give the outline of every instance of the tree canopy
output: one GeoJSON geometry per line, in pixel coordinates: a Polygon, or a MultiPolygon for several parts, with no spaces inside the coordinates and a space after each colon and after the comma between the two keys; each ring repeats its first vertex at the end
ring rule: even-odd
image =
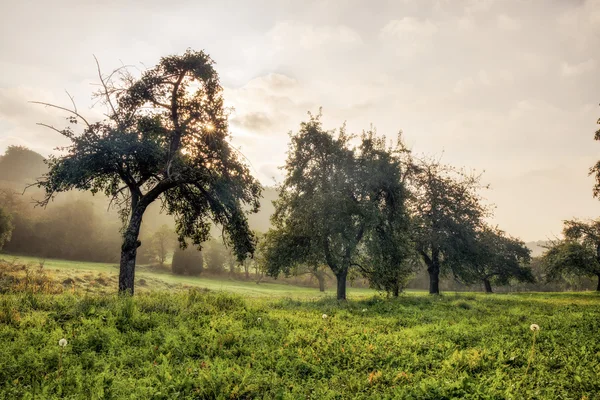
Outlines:
{"type": "MultiPolygon", "coordinates": [[[[376,136],[374,132],[366,132],[360,136],[359,146],[351,147],[352,136],[347,134],[343,126],[337,133],[323,129],[319,116],[310,116],[309,121],[302,123],[299,132],[291,135],[291,142],[285,167],[286,177],[279,190],[280,194],[273,219],[274,230],[267,234],[265,256],[268,272],[272,275],[288,271],[299,264],[315,266],[326,264],[337,278],[337,299],[346,299],[346,280],[351,266],[361,267],[359,254],[362,240],[378,225],[382,235],[394,235],[393,240],[400,239],[400,234],[394,230],[406,230],[404,202],[405,196],[399,161],[385,145],[385,138],[376,136]],[[390,215],[382,218],[384,210],[390,215]]],[[[395,256],[402,257],[402,251],[395,256]]]]}
{"type": "Polygon", "coordinates": [[[107,76],[100,74],[101,90],[97,94],[106,106],[106,120],[91,123],[75,109],[53,106],[71,113],[70,126],[64,129],[50,127],[69,139],[71,143],[65,150],[66,154],[48,159],[49,171],[38,183],[47,193],[41,204],[46,204],[58,193],[74,189],[87,190],[109,196],[120,210],[125,224],[120,266],[119,291],[133,293],[136,252],[140,244],[138,237],[143,215],[149,205],[159,198],[165,211],[174,216],[180,244],[185,248],[188,239],[198,246],[209,237],[211,222],[222,226],[225,238],[240,260],[253,252],[255,246],[253,234],[249,229],[244,205],[248,205],[250,212],[258,210],[261,187],[229,143],[228,116],[223,105],[222,89],[212,60],[205,52],[188,50],[182,55],[163,57],[156,66],[135,77],[126,70],[120,69],[107,76]],[[78,133],[74,130],[80,126],[82,130],[78,133]]]}
{"type": "Polygon", "coordinates": [[[569,220],[564,222],[564,226],[563,231],[564,239],[554,242],[543,256],[542,260],[549,280],[555,279],[563,275],[568,275],[598,277],[598,283],[597,290],[600,291],[600,220],[585,221],[569,220]]]}
{"type": "Polygon", "coordinates": [[[435,161],[421,161],[416,164],[410,183],[413,194],[410,207],[413,218],[412,231],[416,249],[426,264],[430,279],[430,294],[439,294],[439,273],[453,273],[460,275],[459,269],[465,267],[470,249],[482,224],[482,218],[487,213],[477,190],[481,188],[479,176],[466,173],[435,161]]]}
{"type": "Polygon", "coordinates": [[[530,251],[521,240],[508,236],[505,232],[494,227],[484,226],[477,234],[470,252],[461,268],[456,270],[460,279],[466,283],[482,282],[487,293],[492,293],[492,283],[500,285],[508,285],[512,279],[522,282],[535,282],[531,269],[527,266],[531,260],[530,251]]]}

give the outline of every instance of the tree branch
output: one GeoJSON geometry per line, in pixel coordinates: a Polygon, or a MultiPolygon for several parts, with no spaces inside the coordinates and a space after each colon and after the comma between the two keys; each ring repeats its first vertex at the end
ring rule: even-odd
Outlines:
{"type": "Polygon", "coordinates": [[[38,104],[62,110],[70,113],[74,115],[78,118],[82,120],[90,129],[92,127],[91,126],[87,120],[80,114],[77,111],[71,110],[67,108],[55,105],[50,103],[34,101],[30,101],[29,103],[36,104],[38,104]]]}

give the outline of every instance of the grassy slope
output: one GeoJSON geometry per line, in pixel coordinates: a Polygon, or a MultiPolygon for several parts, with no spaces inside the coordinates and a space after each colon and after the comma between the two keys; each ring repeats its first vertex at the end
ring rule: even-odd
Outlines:
{"type": "Polygon", "coordinates": [[[490,398],[600,399],[600,297],[594,294],[450,295],[439,297],[406,295],[395,301],[375,297],[339,303],[332,299],[307,300],[248,298],[222,293],[184,292],[174,293],[144,293],[133,299],[119,299],[114,296],[92,296],[15,294],[0,296],[0,398],[31,398],[35,390],[38,398],[126,398],[274,398],[297,399],[395,398],[418,399],[490,398]],[[527,369],[532,340],[531,322],[541,325],[531,366],[527,369]],[[69,342],[61,356],[57,341],[64,336],[69,342]]]}
{"type": "MultiPolygon", "coordinates": [[[[136,278],[146,280],[148,284],[147,289],[173,289],[187,286],[240,294],[244,296],[290,297],[307,298],[335,297],[335,290],[330,288],[322,294],[315,288],[303,287],[285,284],[269,283],[263,282],[257,285],[254,281],[247,282],[234,280],[200,277],[193,277],[177,276],[166,273],[159,273],[146,270],[141,265],[136,273],[136,278]]],[[[43,263],[45,269],[51,274],[59,275],[61,280],[68,277],[102,274],[115,280],[118,275],[118,270],[115,264],[47,259],[43,260],[35,257],[4,255],[0,255],[0,260],[4,259],[9,262],[15,262],[34,266],[43,263]]],[[[374,291],[368,289],[354,288],[348,288],[349,296],[366,296],[373,295],[374,291]]],[[[111,288],[116,290],[116,283],[113,287],[109,287],[105,290],[109,292],[111,288]]],[[[137,289],[145,289],[138,284],[137,289]]]]}

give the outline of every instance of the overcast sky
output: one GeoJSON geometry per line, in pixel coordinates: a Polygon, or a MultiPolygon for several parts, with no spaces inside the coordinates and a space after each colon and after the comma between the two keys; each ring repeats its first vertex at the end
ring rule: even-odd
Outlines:
{"type": "Polygon", "coordinates": [[[278,167],[284,162],[289,130],[296,130],[308,111],[317,112],[322,105],[326,128],[338,128],[345,120],[350,131],[359,132],[373,124],[379,133],[392,137],[400,130],[415,153],[439,156],[448,163],[485,172],[484,181],[492,186],[483,195],[497,206],[494,222],[510,233],[530,242],[559,235],[563,219],[600,217],[600,201],[591,198],[593,179],[587,176],[588,168],[600,158],[600,143],[592,140],[600,110],[600,1],[566,0],[420,0],[220,1],[108,0],[0,1],[0,153],[11,144],[25,145],[47,156],[64,141],[53,132],[34,125],[38,122],[63,123],[55,112],[26,102],[31,99],[69,105],[65,90],[74,95],[80,109],[92,114],[90,95],[96,81],[95,54],[106,71],[123,64],[154,65],[161,56],[183,52],[186,48],[203,49],[216,61],[228,104],[236,108],[231,120],[233,143],[249,158],[255,175],[266,185],[282,178],[278,167]]]}

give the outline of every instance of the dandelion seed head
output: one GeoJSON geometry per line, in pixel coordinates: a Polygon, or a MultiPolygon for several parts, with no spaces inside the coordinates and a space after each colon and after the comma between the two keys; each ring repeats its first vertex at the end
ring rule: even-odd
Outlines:
{"type": "Polygon", "coordinates": [[[531,324],[530,326],[530,330],[533,331],[539,331],[540,329],[539,325],[535,324],[531,324]]]}
{"type": "Polygon", "coordinates": [[[323,314],[322,317],[322,319],[327,319],[328,318],[327,314],[323,314]]]}
{"type": "Polygon", "coordinates": [[[61,338],[63,339],[60,339],[58,343],[60,347],[65,347],[68,343],[66,339],[65,338],[61,338]]]}
{"type": "Polygon", "coordinates": [[[258,323],[261,323],[262,322],[262,318],[260,317],[258,317],[257,320],[258,323]]]}

